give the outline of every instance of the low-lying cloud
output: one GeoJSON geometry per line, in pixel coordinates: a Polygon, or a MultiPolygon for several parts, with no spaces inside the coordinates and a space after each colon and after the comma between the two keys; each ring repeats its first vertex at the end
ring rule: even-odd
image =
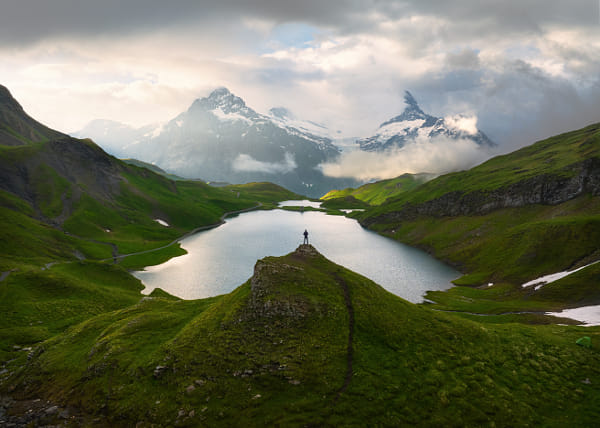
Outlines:
{"type": "Polygon", "coordinates": [[[458,115],[456,116],[448,116],[444,118],[445,123],[450,127],[466,133],[474,135],[478,132],[477,123],[477,116],[470,116],[458,115]]]}
{"type": "Polygon", "coordinates": [[[405,173],[427,173],[442,174],[469,168],[489,158],[492,154],[490,149],[480,146],[470,139],[461,139],[455,140],[440,136],[440,137],[417,139],[406,143],[403,147],[380,152],[367,152],[358,150],[343,153],[336,162],[320,164],[320,168],[325,175],[338,178],[351,177],[363,181],[379,180],[397,177],[405,173]]]}
{"type": "Polygon", "coordinates": [[[293,171],[297,166],[294,157],[291,153],[285,153],[284,161],[278,162],[270,162],[260,161],[247,154],[239,154],[236,159],[233,160],[232,166],[235,171],[244,172],[260,172],[272,174],[281,173],[287,173],[293,171]]]}

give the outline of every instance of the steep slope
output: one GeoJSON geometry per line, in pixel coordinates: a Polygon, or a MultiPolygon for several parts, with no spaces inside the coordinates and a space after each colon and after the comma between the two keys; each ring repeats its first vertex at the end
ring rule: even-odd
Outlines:
{"type": "MultiPolygon", "coordinates": [[[[368,280],[327,260],[312,247],[304,244],[288,256],[258,260],[252,278],[229,295],[198,301],[183,301],[160,298],[144,299],[131,307],[95,317],[32,349],[28,359],[24,354],[17,363],[24,365],[3,383],[2,390],[12,389],[13,398],[51,400],[32,420],[38,423],[53,423],[60,412],[45,411],[52,406],[67,407],[84,424],[95,418],[95,426],[167,425],[194,426],[353,426],[376,425],[465,426],[586,425],[595,423],[600,395],[600,356],[596,344],[589,350],[574,344],[581,333],[577,328],[481,324],[405,302],[368,280]]],[[[600,337],[597,328],[586,330],[594,343],[600,337]]]]}
{"type": "MultiPolygon", "coordinates": [[[[352,180],[342,180],[325,177],[317,168],[319,164],[337,157],[339,152],[330,139],[304,129],[297,129],[283,114],[281,109],[275,110],[275,116],[262,115],[246,105],[244,101],[224,88],[218,88],[207,97],[196,100],[187,111],[168,122],[129,141],[115,153],[153,163],[170,172],[184,177],[235,183],[244,183],[256,181],[271,181],[302,194],[317,196],[336,186],[353,184],[352,180]]],[[[102,146],[105,137],[99,135],[97,140],[102,146]]]]}
{"type": "Polygon", "coordinates": [[[383,151],[404,146],[408,141],[421,138],[429,139],[442,136],[451,140],[464,139],[472,140],[479,145],[490,146],[495,145],[483,132],[477,129],[472,121],[464,117],[451,118],[447,119],[430,115],[423,112],[410,92],[406,91],[404,99],[406,106],[404,111],[399,115],[381,124],[373,136],[356,141],[363,151],[383,151]]]}
{"type": "Polygon", "coordinates": [[[507,155],[496,157],[468,171],[442,176],[369,210],[361,219],[362,224],[391,235],[405,242],[423,247],[472,275],[463,278],[464,283],[478,285],[505,280],[517,286],[542,275],[569,269],[600,258],[600,123],[580,130],[552,137],[507,155]]]}
{"type": "Polygon", "coordinates": [[[0,145],[15,146],[29,144],[33,142],[45,141],[54,138],[64,137],[64,135],[45,126],[36,121],[26,114],[21,106],[12,96],[6,87],[0,85],[0,145]]]}

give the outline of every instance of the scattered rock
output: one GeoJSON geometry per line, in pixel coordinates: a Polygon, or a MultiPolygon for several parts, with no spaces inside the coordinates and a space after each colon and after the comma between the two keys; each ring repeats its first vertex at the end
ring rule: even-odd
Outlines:
{"type": "Polygon", "coordinates": [[[586,384],[588,385],[592,383],[589,378],[587,378],[583,380],[582,379],[581,383],[586,384]]]}
{"type": "Polygon", "coordinates": [[[292,379],[288,381],[290,382],[289,383],[293,385],[299,385],[301,382],[298,380],[292,379]]]}
{"type": "Polygon", "coordinates": [[[195,415],[195,410],[191,410],[188,415],[190,417],[194,417],[195,415]]]}
{"type": "Polygon", "coordinates": [[[168,370],[168,366],[157,365],[153,373],[154,378],[160,378],[165,371],[168,370]]]}
{"type": "Polygon", "coordinates": [[[251,398],[254,400],[260,398],[261,398],[261,394],[257,394],[251,398]]]}
{"type": "Polygon", "coordinates": [[[55,405],[50,407],[45,410],[45,413],[50,415],[54,414],[58,412],[58,406],[55,405]]]}
{"type": "Polygon", "coordinates": [[[189,385],[186,389],[186,393],[189,394],[193,392],[196,388],[193,384],[191,385],[189,385]]]}
{"type": "Polygon", "coordinates": [[[204,380],[198,379],[194,381],[195,384],[199,386],[203,386],[206,382],[204,380]]]}

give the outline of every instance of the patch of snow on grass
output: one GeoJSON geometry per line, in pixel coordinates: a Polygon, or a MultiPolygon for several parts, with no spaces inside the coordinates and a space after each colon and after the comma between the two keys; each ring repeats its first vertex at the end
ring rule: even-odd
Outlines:
{"type": "Polygon", "coordinates": [[[543,286],[556,281],[594,264],[600,261],[597,261],[571,271],[567,271],[546,275],[523,284],[522,285],[522,289],[529,286],[536,285],[534,290],[536,291],[543,287],[543,286]]]}
{"type": "Polygon", "coordinates": [[[549,312],[545,314],[558,317],[569,318],[582,322],[586,326],[596,326],[600,325],[600,305],[596,305],[592,306],[588,306],[570,309],[566,309],[560,312],[549,312]]]}
{"type": "Polygon", "coordinates": [[[168,227],[170,226],[167,222],[161,219],[157,219],[159,218],[153,220],[159,223],[159,224],[163,226],[168,227]]]}

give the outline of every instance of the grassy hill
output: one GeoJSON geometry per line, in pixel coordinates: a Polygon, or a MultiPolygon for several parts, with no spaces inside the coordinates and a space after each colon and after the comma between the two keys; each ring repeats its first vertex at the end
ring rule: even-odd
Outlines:
{"type": "MultiPolygon", "coordinates": [[[[538,309],[546,307],[569,307],[600,303],[600,284],[594,266],[581,271],[577,284],[560,282],[539,290],[521,290],[520,284],[544,275],[583,266],[600,258],[600,123],[582,129],[546,139],[507,155],[496,157],[468,171],[441,176],[370,209],[360,217],[362,224],[408,244],[423,248],[467,273],[457,284],[477,286],[493,283],[511,297],[500,297],[492,291],[478,293],[480,298],[493,301],[504,300],[495,310],[500,311],[514,304],[515,297],[521,309],[538,309]]],[[[448,293],[457,297],[450,307],[462,306],[458,301],[472,292],[459,288],[448,293]]],[[[435,296],[447,301],[448,297],[435,296]]]]}
{"type": "Polygon", "coordinates": [[[355,189],[349,188],[342,190],[333,190],[324,195],[321,199],[326,200],[337,199],[351,196],[370,205],[379,205],[389,199],[411,190],[434,177],[434,175],[424,173],[420,174],[406,174],[392,179],[384,180],[366,184],[355,189]]]}
{"type": "MultiPolygon", "coordinates": [[[[31,349],[29,359],[23,354],[15,365],[22,365],[6,382],[15,397],[42,397],[65,408],[69,404],[82,425],[96,419],[94,426],[166,425],[171,426],[365,426],[419,425],[424,426],[526,426],[589,426],[595,423],[600,402],[600,354],[597,347],[598,330],[578,327],[510,325],[475,322],[406,302],[363,277],[325,259],[312,246],[302,246],[288,256],[259,260],[252,278],[228,295],[193,302],[150,297],[126,308],[98,315],[31,349]],[[574,344],[583,333],[592,337],[591,350],[574,344]]],[[[40,412],[40,421],[53,422],[52,417],[40,412]]]]}

